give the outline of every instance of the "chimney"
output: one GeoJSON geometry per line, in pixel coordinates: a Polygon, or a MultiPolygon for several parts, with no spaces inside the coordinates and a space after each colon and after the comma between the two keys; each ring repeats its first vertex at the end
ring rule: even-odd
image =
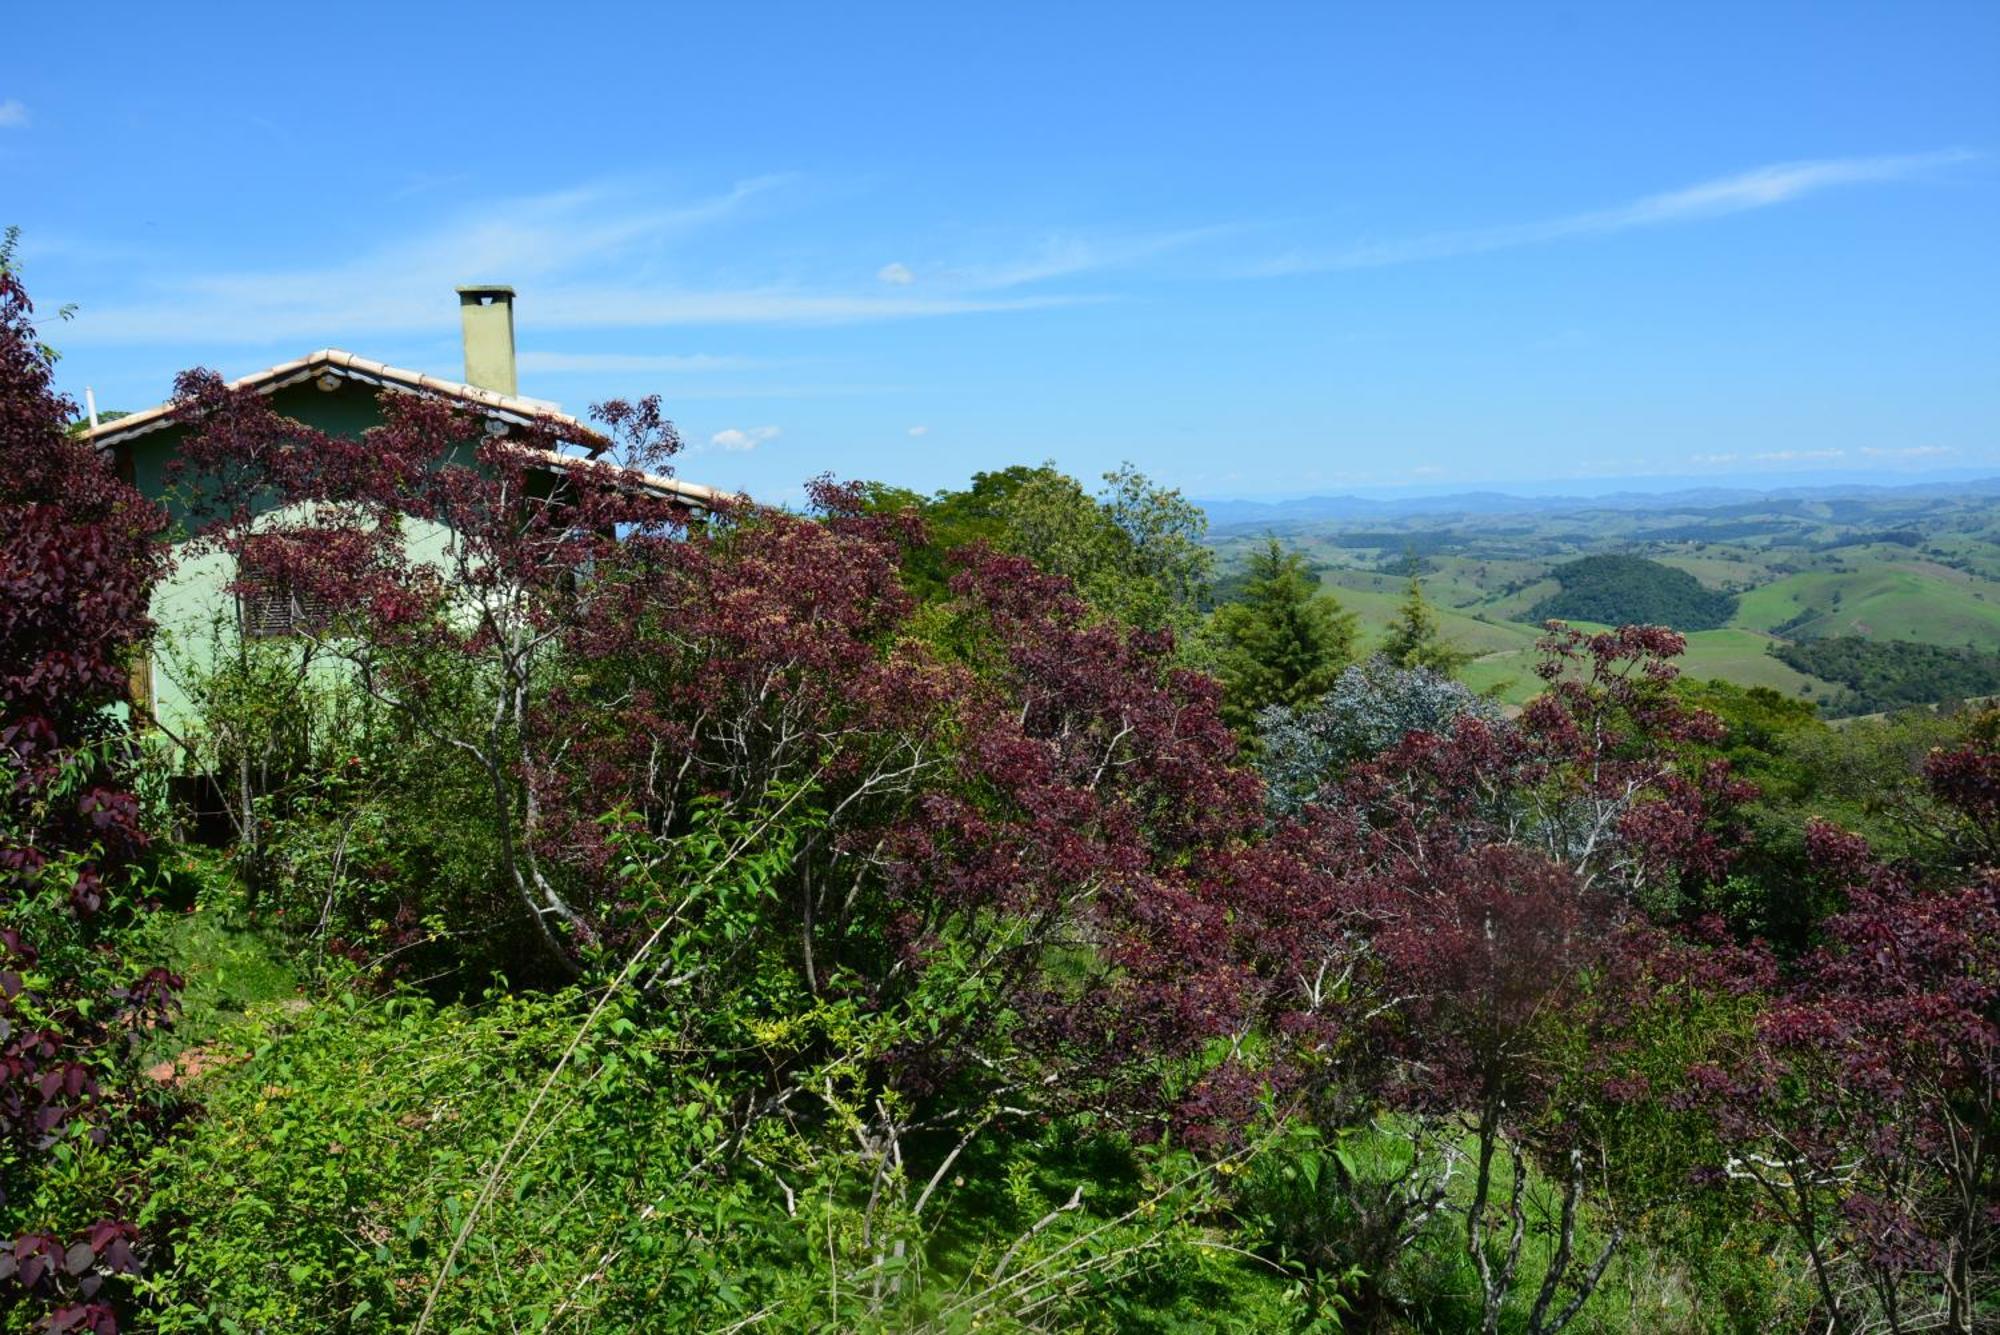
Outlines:
{"type": "Polygon", "coordinates": [[[509,396],[517,396],[513,311],[514,289],[503,285],[470,285],[457,287],[461,308],[466,383],[509,396]]]}

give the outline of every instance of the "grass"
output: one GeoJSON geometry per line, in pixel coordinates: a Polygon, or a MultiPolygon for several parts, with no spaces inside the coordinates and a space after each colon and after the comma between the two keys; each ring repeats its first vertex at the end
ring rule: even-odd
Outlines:
{"type": "Polygon", "coordinates": [[[1543,681],[1533,673],[1537,656],[1530,650],[1517,650],[1486,655],[1473,661],[1461,669],[1458,675],[1467,687],[1478,693],[1491,694],[1506,704],[1523,705],[1543,690],[1543,681]]]}
{"type": "MultiPolygon", "coordinates": [[[[1569,1329],[1608,1335],[1632,1331],[1688,1332],[1756,1329],[1794,1313],[1802,1277],[1789,1284],[1749,1256],[1757,1284],[1769,1291],[1768,1311],[1737,1312],[1743,1277],[1737,1256],[1725,1245],[1722,1267],[1694,1271],[1688,1257],[1650,1242],[1642,1231],[1631,1230],[1615,1250],[1602,1279],[1569,1329]]],[[[1474,1192],[1473,1174],[1467,1170],[1474,1148],[1469,1135],[1456,1146],[1462,1162],[1447,1182],[1447,1206],[1431,1218],[1389,1273],[1374,1276],[1395,1314],[1390,1328],[1441,1335],[1479,1328],[1482,1314],[1481,1285],[1465,1244],[1465,1220],[1474,1192]]],[[[1242,1197],[1259,1229],[1272,1229],[1290,1253],[1309,1256],[1317,1239],[1338,1237],[1355,1222],[1331,1173],[1311,1176],[1289,1170],[1298,1161],[1288,1146],[1252,1167],[1242,1197]]],[[[1516,1276],[1499,1319],[1502,1332],[1521,1332],[1556,1251],[1561,1188],[1530,1161],[1523,1189],[1529,1220],[1516,1276]]],[[[1410,1147],[1403,1119],[1392,1117],[1340,1137],[1340,1153],[1363,1182],[1392,1182],[1408,1164],[1410,1147]]],[[[1578,1214],[1574,1253],[1577,1274],[1592,1263],[1608,1238],[1608,1220],[1588,1196],[1578,1214]]],[[[1513,1182],[1513,1167],[1504,1153],[1496,1161],[1491,1200],[1506,1202],[1513,1182]]],[[[1497,1219],[1489,1255],[1498,1263],[1508,1229],[1497,1219]]],[[[1740,1242],[1762,1244],[1766,1237],[1753,1225],[1740,1242]]]]}
{"type": "MultiPolygon", "coordinates": [[[[1519,704],[1536,694],[1541,684],[1532,671],[1536,658],[1534,647],[1542,632],[1537,628],[1497,617],[1475,616],[1433,600],[1442,633],[1453,646],[1476,657],[1458,674],[1474,691],[1492,691],[1505,702],[1519,704]]],[[[1322,587],[1358,618],[1358,648],[1364,656],[1380,644],[1407,594],[1407,578],[1361,571],[1332,571],[1323,578],[1322,587]]],[[[1426,596],[1442,598],[1427,580],[1426,596]]]]}
{"type": "MultiPolygon", "coordinates": [[[[1922,549],[1882,541],[1829,546],[1861,521],[1800,514],[1796,533],[1737,541],[1629,541],[1626,549],[1687,572],[1711,588],[1743,589],[1736,614],[1722,629],[1692,633],[1680,667],[1687,676],[1771,688],[1791,697],[1824,702],[1839,693],[1835,685],[1795,670],[1767,652],[1775,641],[1848,635],[2000,651],[2000,532],[1970,518],[1930,532],[1922,549]]],[[[1451,527],[1471,543],[1426,556],[1423,585],[1448,642],[1475,657],[1460,675],[1469,686],[1519,705],[1539,691],[1534,646],[1542,631],[1528,619],[1529,610],[1558,588],[1545,571],[1583,549],[1616,546],[1618,535],[1671,516],[1604,513],[1530,523],[1517,518],[1497,527],[1462,517],[1427,524],[1410,520],[1413,541],[1425,527],[1451,527]]],[[[1305,526],[1289,538],[1321,565],[1321,584],[1357,617],[1360,653],[1377,648],[1407,593],[1407,577],[1395,570],[1400,552],[1338,546],[1330,536],[1345,525],[1305,526]]],[[[1250,540],[1239,534],[1218,543],[1225,567],[1250,540]]],[[[1868,524],[1893,522],[1898,514],[1890,506],[1868,524]]]]}
{"type": "Polygon", "coordinates": [[[1744,594],[1732,624],[1740,628],[1769,631],[1788,624],[1793,638],[1820,638],[1843,635],[2000,649],[2000,590],[1967,579],[1957,572],[1943,572],[1929,563],[1911,563],[1834,572],[1810,572],[1789,576],[1744,594]]]}
{"type": "MultiPolygon", "coordinates": [[[[1719,678],[1742,686],[1764,686],[1794,697],[1823,700],[1837,693],[1837,686],[1793,669],[1767,652],[1775,638],[1749,629],[1722,629],[1689,633],[1687,651],[1678,663],[1684,676],[1698,679],[1719,678]]],[[[1533,672],[1538,659],[1533,647],[1533,633],[1522,627],[1529,640],[1523,647],[1486,652],[1462,669],[1459,675],[1468,687],[1479,692],[1494,691],[1499,699],[1510,704],[1523,704],[1542,689],[1542,682],[1533,672]]]]}
{"type": "Polygon", "coordinates": [[[1695,678],[1719,678],[1745,687],[1766,686],[1790,696],[1819,699],[1833,695],[1839,688],[1821,679],[1800,672],[1767,653],[1775,638],[1752,630],[1724,628],[1688,634],[1688,649],[1680,664],[1684,675],[1695,678]]]}
{"type": "MultiPolygon", "coordinates": [[[[1535,628],[1501,619],[1485,620],[1433,601],[1444,638],[1463,651],[1479,655],[1512,650],[1529,650],[1541,633],[1535,628]]],[[[1390,585],[1390,590],[1367,587],[1353,587],[1346,581],[1323,581],[1323,587],[1358,618],[1361,646],[1364,652],[1376,647],[1399,611],[1407,592],[1407,580],[1376,576],[1390,585]]],[[[1368,576],[1354,576],[1355,583],[1372,579],[1368,576]]]]}
{"type": "MultiPolygon", "coordinates": [[[[1837,693],[1839,687],[1794,669],[1766,652],[1775,639],[1769,635],[1750,630],[1725,628],[1688,634],[1688,651],[1678,663],[1684,676],[1697,679],[1718,678],[1743,686],[1764,686],[1794,697],[1823,700],[1837,693]]],[[[1526,647],[1486,652],[1461,670],[1459,679],[1476,692],[1492,691],[1505,703],[1522,704],[1542,690],[1542,681],[1533,673],[1537,659],[1531,640],[1526,647]]]]}
{"type": "Polygon", "coordinates": [[[193,903],[184,911],[174,913],[165,926],[163,946],[168,965],[185,978],[181,1013],[160,1056],[165,1058],[182,1049],[211,1040],[234,1028],[255,1009],[295,999],[302,983],[282,944],[250,924],[244,911],[244,890],[220,858],[187,854],[173,878],[194,883],[193,903]]]}
{"type": "Polygon", "coordinates": [[[1541,578],[1526,584],[1512,593],[1497,596],[1480,605],[1481,612],[1501,620],[1506,620],[1525,617],[1533,607],[1562,590],[1560,582],[1552,578],[1541,578]]]}
{"type": "Polygon", "coordinates": [[[1732,589],[1763,578],[1765,574],[1763,568],[1746,560],[1732,560],[1719,556],[1659,553],[1649,557],[1660,564],[1687,572],[1709,589],[1732,589]]]}

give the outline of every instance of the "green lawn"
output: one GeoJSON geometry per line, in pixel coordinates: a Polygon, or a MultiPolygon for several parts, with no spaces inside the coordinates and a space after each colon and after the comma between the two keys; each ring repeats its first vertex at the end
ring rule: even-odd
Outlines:
{"type": "Polygon", "coordinates": [[[1553,578],[1542,578],[1526,585],[1514,593],[1497,597],[1481,606],[1481,611],[1496,618],[1507,619],[1525,616],[1530,609],[1561,591],[1561,583],[1553,578]]]}
{"type": "Polygon", "coordinates": [[[186,979],[179,1019],[154,1046],[155,1055],[169,1056],[183,1048],[208,1041],[228,1029],[254,1009],[298,998],[303,981],[289,959],[285,944],[250,922],[246,909],[246,894],[222,855],[188,849],[172,868],[172,885],[181,892],[191,890],[193,901],[182,911],[159,915],[165,959],[186,979]]]}

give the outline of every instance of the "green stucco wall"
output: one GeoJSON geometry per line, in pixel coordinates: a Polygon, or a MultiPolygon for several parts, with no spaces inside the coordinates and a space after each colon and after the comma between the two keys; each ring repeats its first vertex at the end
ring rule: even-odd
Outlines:
{"type": "MultiPolygon", "coordinates": [[[[174,734],[186,737],[197,722],[188,686],[211,670],[219,654],[234,654],[238,648],[236,602],[227,589],[234,577],[233,561],[223,554],[193,552],[185,542],[191,522],[185,481],[172,481],[169,469],[187,430],[176,425],[129,441],[131,479],[143,494],[166,505],[175,526],[175,568],[155,589],[150,611],[158,628],[148,667],[150,692],[155,717],[174,734]]],[[[374,387],[343,381],[338,389],[324,392],[311,382],[276,392],[269,402],[278,413],[329,434],[357,438],[382,421],[374,387]]],[[[449,539],[448,530],[433,524],[413,523],[406,530],[412,556],[441,556],[449,539]]],[[[280,521],[280,514],[267,514],[260,522],[280,521]]]]}

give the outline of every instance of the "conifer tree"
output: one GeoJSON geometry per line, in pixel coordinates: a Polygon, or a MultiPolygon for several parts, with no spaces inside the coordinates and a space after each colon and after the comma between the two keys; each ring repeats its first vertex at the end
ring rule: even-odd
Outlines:
{"type": "Polygon", "coordinates": [[[1470,655],[1458,649],[1445,639],[1435,610],[1424,596],[1420,576],[1412,572],[1406,597],[1389,629],[1381,649],[1382,654],[1401,668],[1424,668],[1444,676],[1452,676],[1471,659],[1470,655]]]}
{"type": "Polygon", "coordinates": [[[1224,718],[1240,731],[1248,732],[1258,712],[1271,705],[1302,705],[1325,693],[1355,656],[1355,618],[1330,595],[1320,591],[1301,553],[1285,550],[1273,536],[1265,549],[1252,555],[1241,595],[1217,609],[1210,624],[1217,646],[1218,673],[1224,685],[1224,718]]]}

